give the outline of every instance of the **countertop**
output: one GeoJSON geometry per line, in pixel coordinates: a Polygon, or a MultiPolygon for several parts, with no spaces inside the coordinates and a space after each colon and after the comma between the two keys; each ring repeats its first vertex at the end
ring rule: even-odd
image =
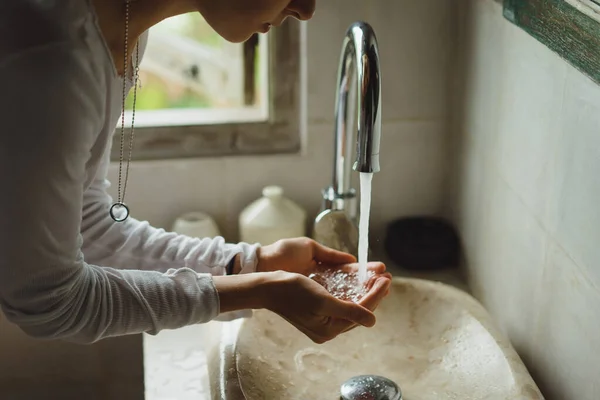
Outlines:
{"type": "MultiPolygon", "coordinates": [[[[177,330],[164,331],[155,336],[143,334],[144,360],[145,400],[210,400],[208,373],[206,365],[206,350],[211,343],[218,339],[218,333],[210,331],[214,328],[210,323],[182,328],[177,330]]],[[[402,269],[388,261],[384,256],[380,260],[384,262],[393,276],[409,277],[437,281],[451,285],[468,292],[468,288],[460,270],[454,268],[432,271],[413,271],[402,269]]]]}

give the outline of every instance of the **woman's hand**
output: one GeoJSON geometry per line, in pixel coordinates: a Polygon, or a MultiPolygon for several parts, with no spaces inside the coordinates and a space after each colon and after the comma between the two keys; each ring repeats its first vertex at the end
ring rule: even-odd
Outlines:
{"type": "Polygon", "coordinates": [[[313,272],[318,265],[337,266],[356,262],[355,257],[350,254],[331,249],[324,246],[309,238],[296,238],[292,239],[284,239],[263,247],[258,250],[258,259],[257,272],[270,272],[280,270],[290,272],[298,273],[306,276],[313,272]]]}
{"type": "Polygon", "coordinates": [[[375,325],[375,316],[372,311],[386,295],[390,285],[390,279],[384,275],[370,281],[368,293],[358,304],[333,297],[323,286],[303,275],[281,271],[225,276],[214,276],[213,280],[219,296],[220,313],[245,309],[267,309],[281,316],[316,343],[323,343],[359,325],[370,327],[375,325]]]}
{"type": "Polygon", "coordinates": [[[324,343],[359,325],[371,327],[376,323],[375,316],[369,308],[375,308],[387,293],[391,281],[386,277],[381,277],[371,280],[368,294],[363,298],[359,304],[338,299],[331,295],[323,286],[301,274],[280,271],[269,273],[270,281],[266,284],[267,302],[265,307],[281,316],[316,343],[324,343]]]}
{"type": "MultiPolygon", "coordinates": [[[[218,294],[221,313],[244,309],[267,309],[281,316],[316,343],[323,343],[334,338],[341,333],[359,325],[370,327],[375,324],[375,316],[367,307],[352,302],[339,300],[328,293],[324,287],[304,275],[282,271],[247,274],[228,276],[214,276],[213,281],[218,294]]],[[[389,286],[389,279],[384,278],[373,285],[367,295],[376,304],[385,296],[385,292],[389,286]]]]}
{"type": "MultiPolygon", "coordinates": [[[[388,295],[392,277],[390,273],[385,272],[385,264],[378,262],[371,262],[367,264],[367,270],[374,272],[369,277],[365,285],[367,289],[367,293],[358,301],[358,304],[372,311],[376,309],[382,300],[388,295]]],[[[358,269],[358,264],[352,264],[341,267],[341,269],[349,273],[356,273],[358,269]]],[[[348,327],[344,332],[346,332],[358,326],[357,324],[348,327]]]]}
{"type": "Polygon", "coordinates": [[[374,273],[366,284],[367,294],[357,303],[338,299],[333,296],[322,285],[306,277],[318,269],[332,268],[355,272],[357,268],[356,259],[351,255],[325,247],[310,239],[304,238],[282,240],[259,249],[257,273],[251,274],[214,278],[221,304],[221,312],[244,308],[265,308],[281,316],[316,343],[323,343],[359,325],[370,327],[375,324],[374,310],[388,293],[391,281],[391,275],[385,272],[385,266],[378,262],[369,263],[368,268],[374,273]]]}
{"type": "MultiPolygon", "coordinates": [[[[356,272],[358,268],[355,257],[349,254],[326,247],[309,238],[294,238],[281,240],[259,249],[257,272],[270,272],[279,270],[296,273],[307,276],[319,269],[328,268],[341,269],[347,272],[356,272]]],[[[386,284],[382,279],[392,280],[391,274],[387,273],[385,265],[380,262],[368,262],[367,269],[373,273],[366,284],[368,291],[367,295],[357,303],[374,312],[380,301],[388,294],[389,285],[387,285],[382,298],[378,284],[386,284]]]]}

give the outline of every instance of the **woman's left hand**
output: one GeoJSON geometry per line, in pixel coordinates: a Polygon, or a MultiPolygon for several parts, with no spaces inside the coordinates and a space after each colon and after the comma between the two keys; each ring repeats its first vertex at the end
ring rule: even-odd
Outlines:
{"type": "Polygon", "coordinates": [[[301,274],[307,276],[315,270],[318,265],[329,266],[334,266],[355,263],[356,259],[353,255],[332,249],[324,246],[309,238],[295,238],[293,239],[284,239],[259,249],[258,259],[257,272],[270,272],[280,270],[301,274]]]}
{"type": "MultiPolygon", "coordinates": [[[[358,267],[356,263],[356,259],[353,255],[326,247],[311,239],[307,238],[294,238],[281,240],[271,245],[266,246],[259,249],[258,258],[257,272],[271,272],[280,270],[288,272],[301,274],[305,276],[308,276],[319,268],[342,268],[348,271],[356,271],[358,267]]],[[[386,272],[386,268],[384,264],[380,262],[368,262],[367,269],[375,274],[366,285],[370,287],[378,277],[385,277],[391,279],[391,275],[386,272]]]]}

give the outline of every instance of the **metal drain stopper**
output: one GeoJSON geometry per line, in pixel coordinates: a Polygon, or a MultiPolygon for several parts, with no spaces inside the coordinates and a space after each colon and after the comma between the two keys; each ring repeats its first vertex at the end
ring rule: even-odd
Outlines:
{"type": "Polygon", "coordinates": [[[362,375],[351,378],[342,384],[340,391],[341,395],[340,400],[402,400],[402,394],[400,389],[397,384],[387,378],[375,375],[362,375]]]}

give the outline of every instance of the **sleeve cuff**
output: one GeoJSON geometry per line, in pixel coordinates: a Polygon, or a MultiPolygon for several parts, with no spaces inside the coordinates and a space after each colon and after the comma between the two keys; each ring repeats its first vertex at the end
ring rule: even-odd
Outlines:
{"type": "Polygon", "coordinates": [[[257,249],[261,246],[258,244],[239,243],[234,246],[234,250],[231,255],[228,263],[226,269],[226,274],[230,276],[233,269],[233,265],[235,258],[238,254],[240,257],[241,268],[239,273],[244,274],[256,272],[258,262],[257,249]]]}
{"type": "MultiPolygon", "coordinates": [[[[258,262],[257,253],[257,249],[261,246],[258,244],[239,243],[233,246],[233,253],[225,269],[227,275],[231,275],[230,268],[234,262],[236,255],[240,254],[241,269],[239,273],[243,274],[256,272],[258,262]]],[[[242,318],[251,318],[253,314],[253,310],[249,309],[242,310],[223,313],[219,313],[220,307],[217,290],[212,283],[216,297],[217,306],[216,309],[218,314],[212,318],[217,321],[226,322],[242,318]]]]}
{"type": "Polygon", "coordinates": [[[219,313],[220,307],[220,302],[217,289],[214,284],[214,281],[210,275],[211,284],[214,294],[214,301],[210,302],[216,304],[216,307],[212,307],[213,309],[211,313],[211,320],[214,320],[223,322],[227,322],[242,318],[251,318],[253,315],[253,310],[249,309],[234,311],[223,313],[219,313]]]}

